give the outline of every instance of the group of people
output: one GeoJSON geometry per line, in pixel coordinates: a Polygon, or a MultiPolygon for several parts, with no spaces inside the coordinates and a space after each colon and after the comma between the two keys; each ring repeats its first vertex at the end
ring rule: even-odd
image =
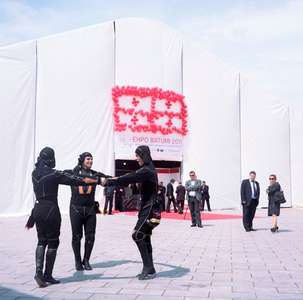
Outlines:
{"type": "Polygon", "coordinates": [[[138,220],[133,231],[132,236],[139,250],[143,264],[142,272],[137,275],[139,280],[146,280],[154,277],[156,273],[153,262],[151,238],[152,231],[160,222],[161,215],[157,195],[158,183],[157,174],[152,161],[149,148],[145,146],[139,146],[135,152],[138,163],[140,167],[137,171],[118,177],[112,177],[96,171],[92,170],[93,158],[89,152],[85,152],[80,155],[76,167],[71,170],[59,171],[55,169],[56,162],[54,150],[47,146],[40,151],[32,176],[33,187],[36,201],[26,225],[27,230],[36,225],[38,241],[35,254],[36,272],[34,277],[39,287],[45,287],[49,284],[56,284],[61,282],[53,278],[52,274],[59,244],[61,217],[58,202],[58,189],[60,184],[71,186],[70,217],[72,232],[72,244],[75,260],[75,267],[77,271],[92,270],[89,260],[92,252],[95,239],[96,215],[99,211],[99,204],[95,200],[96,185],[100,184],[105,187],[114,187],[126,185],[133,183],[140,183],[141,189],[141,204],[139,209],[138,220]],[[81,241],[83,234],[83,229],[85,234],[84,254],[81,258],[81,241]]]}
{"type": "MultiPolygon", "coordinates": [[[[90,152],[85,152],[80,155],[76,166],[72,170],[59,171],[54,169],[56,164],[55,153],[52,148],[46,147],[41,150],[32,173],[33,187],[36,201],[26,225],[27,230],[36,225],[38,241],[35,254],[36,270],[34,278],[39,287],[45,287],[49,284],[55,284],[60,283],[52,275],[58,249],[61,223],[61,217],[58,202],[58,189],[60,184],[71,186],[70,219],[72,230],[72,247],[75,259],[75,267],[77,271],[92,270],[89,260],[94,246],[96,225],[96,214],[100,212],[99,205],[95,200],[95,191],[98,184],[102,185],[105,189],[106,202],[105,207],[105,212],[109,203],[109,213],[112,208],[112,192],[115,188],[132,184],[139,188],[139,206],[138,219],[132,233],[132,237],[137,246],[143,262],[143,269],[137,276],[140,281],[154,278],[156,273],[153,261],[153,252],[151,237],[153,229],[160,224],[161,216],[161,211],[165,210],[165,194],[167,198],[166,212],[170,211],[171,202],[173,203],[175,212],[183,213],[185,196],[188,202],[192,221],[191,227],[202,227],[200,211],[206,201],[210,211],[208,187],[205,182],[198,179],[194,171],[189,172],[189,177],[184,186],[180,182],[174,191],[173,178],[165,189],[162,182],[158,185],[157,173],[152,160],[149,147],[142,145],[135,150],[136,159],[139,165],[139,170],[117,177],[112,177],[92,169],[93,157],[90,152]],[[85,234],[84,255],[81,257],[81,242],[83,235],[83,230],[85,234]],[[174,192],[177,196],[175,201],[174,192]]],[[[259,202],[260,190],[259,184],[255,179],[257,174],[252,170],[249,179],[243,181],[241,187],[241,200],[243,207],[243,224],[246,231],[253,231],[253,219],[259,202]]],[[[278,230],[277,221],[280,211],[280,205],[285,200],[279,184],[276,175],[269,175],[270,184],[267,190],[269,199],[268,214],[273,217],[272,233],[278,230]]]]}
{"type": "MultiPolygon", "coordinates": [[[[242,181],[241,188],[241,202],[243,210],[243,225],[246,232],[255,231],[253,227],[253,220],[255,216],[256,209],[259,203],[260,193],[260,186],[256,179],[256,172],[252,170],[249,174],[249,178],[242,181]]],[[[279,228],[277,224],[277,218],[280,214],[280,205],[286,201],[283,192],[275,174],[271,174],[269,177],[269,185],[266,191],[268,195],[268,216],[272,216],[272,225],[271,232],[277,232],[279,228]]]]}

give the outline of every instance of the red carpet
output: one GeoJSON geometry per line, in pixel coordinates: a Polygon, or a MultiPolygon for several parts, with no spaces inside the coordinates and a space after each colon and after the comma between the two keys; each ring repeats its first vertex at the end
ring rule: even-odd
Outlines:
{"type": "MultiPolygon", "coordinates": [[[[243,215],[227,214],[207,212],[202,212],[201,216],[202,220],[210,220],[229,219],[241,219],[243,215]]],[[[165,212],[161,213],[161,217],[164,219],[186,220],[191,220],[190,213],[191,212],[187,211],[182,214],[175,213],[173,212],[167,213],[165,212]]],[[[131,212],[114,212],[120,214],[132,216],[136,216],[137,214],[136,210],[131,212]]]]}

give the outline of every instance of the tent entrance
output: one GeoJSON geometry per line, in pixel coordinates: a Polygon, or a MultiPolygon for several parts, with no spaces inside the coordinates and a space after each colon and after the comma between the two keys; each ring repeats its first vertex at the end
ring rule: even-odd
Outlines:
{"type": "MultiPolygon", "coordinates": [[[[138,188],[135,184],[125,187],[121,187],[117,188],[115,195],[115,209],[121,211],[125,211],[136,210],[138,206],[139,197],[138,192],[138,188]]],[[[157,171],[158,175],[158,181],[163,183],[164,187],[172,178],[179,182],[181,178],[181,161],[153,161],[157,171]]],[[[115,160],[115,176],[120,176],[136,170],[140,167],[139,166],[136,160],[119,160],[115,160]]]]}

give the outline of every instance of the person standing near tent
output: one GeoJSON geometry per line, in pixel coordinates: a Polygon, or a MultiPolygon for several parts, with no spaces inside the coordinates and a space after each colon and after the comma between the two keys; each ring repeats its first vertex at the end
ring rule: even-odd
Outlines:
{"type": "Polygon", "coordinates": [[[272,216],[272,225],[271,232],[277,232],[279,228],[277,224],[277,218],[280,214],[280,204],[286,202],[280,185],[277,181],[277,176],[273,174],[269,176],[269,178],[270,184],[266,191],[268,195],[268,216],[272,216]]]}
{"type": "Polygon", "coordinates": [[[168,199],[166,208],[166,212],[169,213],[170,213],[170,209],[171,203],[173,203],[174,211],[175,212],[177,212],[177,207],[175,198],[174,187],[175,179],[171,179],[169,183],[167,185],[166,191],[166,195],[168,199]]]}
{"type": "Polygon", "coordinates": [[[158,188],[158,196],[160,203],[161,211],[165,211],[165,196],[166,190],[165,185],[164,187],[162,180],[160,183],[159,181],[158,188]]]}
{"type": "Polygon", "coordinates": [[[205,202],[206,200],[208,211],[211,211],[210,204],[209,186],[208,186],[205,181],[202,181],[201,192],[202,196],[201,211],[204,211],[205,202]]]}
{"type": "Polygon", "coordinates": [[[249,174],[249,179],[246,179],[242,181],[241,188],[241,202],[243,209],[243,225],[246,232],[255,231],[253,227],[253,220],[255,215],[256,209],[259,203],[260,192],[260,188],[259,183],[255,180],[256,178],[256,172],[252,170],[249,174]]]}
{"type": "Polygon", "coordinates": [[[138,170],[116,178],[102,179],[102,184],[106,186],[115,185],[124,185],[132,183],[141,183],[141,203],[138,215],[138,220],[132,233],[132,237],[136,244],[141,256],[143,264],[143,269],[141,273],[137,275],[139,280],[145,280],[154,278],[156,273],[153,262],[151,238],[152,231],[160,222],[161,214],[160,209],[160,205],[157,200],[158,182],[157,174],[154,166],[152,160],[149,147],[144,145],[141,145],[135,150],[136,158],[140,167],[138,170]]]}
{"type": "Polygon", "coordinates": [[[52,274],[58,248],[61,222],[61,217],[57,197],[59,184],[70,185],[96,185],[100,180],[96,178],[79,177],[69,173],[55,170],[55,153],[53,149],[49,147],[45,147],[41,151],[36,162],[34,171],[32,173],[33,188],[35,194],[36,202],[31,215],[28,220],[26,226],[27,230],[31,228],[36,224],[38,239],[38,243],[36,249],[36,273],[34,278],[39,286],[40,287],[46,287],[47,283],[52,284],[56,284],[61,282],[53,278],[52,274]],[[43,274],[44,262],[44,256],[46,264],[44,273],[43,274]],[[46,247],[48,248],[45,256],[46,247]]]}
{"type": "Polygon", "coordinates": [[[106,214],[107,214],[107,209],[109,208],[108,214],[111,215],[112,215],[113,201],[114,197],[115,189],[114,187],[105,187],[104,190],[105,201],[104,206],[103,213],[106,214]]]}
{"type": "Polygon", "coordinates": [[[190,171],[189,176],[190,176],[190,180],[186,181],[185,188],[187,192],[187,199],[189,207],[191,214],[192,223],[191,227],[193,227],[197,226],[201,228],[203,227],[201,221],[200,207],[201,195],[201,180],[197,179],[197,177],[194,171],[190,171]]]}
{"type": "Polygon", "coordinates": [[[178,212],[179,214],[183,214],[184,206],[185,196],[186,192],[185,188],[180,181],[176,189],[176,197],[178,208],[178,212]]]}
{"type": "MultiPolygon", "coordinates": [[[[96,225],[96,213],[99,212],[98,204],[95,200],[95,194],[96,186],[83,186],[71,186],[70,217],[72,232],[72,244],[75,260],[75,267],[77,271],[92,270],[89,260],[94,246],[96,225]],[[83,229],[85,234],[85,240],[83,261],[81,258],[81,241],[83,234],[83,229]]],[[[68,170],[66,171],[77,176],[86,176],[90,177],[94,176],[103,177],[109,177],[102,173],[92,170],[93,160],[92,154],[88,152],[85,152],[79,155],[77,166],[72,170],[68,170]]]]}

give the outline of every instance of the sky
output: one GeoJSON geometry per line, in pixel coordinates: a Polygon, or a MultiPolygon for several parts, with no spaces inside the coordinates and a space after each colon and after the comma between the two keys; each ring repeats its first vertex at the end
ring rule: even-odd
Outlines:
{"type": "Polygon", "coordinates": [[[301,105],[303,101],[303,0],[167,0],[136,0],[132,1],[112,0],[11,0],[0,0],[0,46],[25,40],[34,39],[51,34],[103,22],[125,17],[144,17],[162,21],[180,32],[187,38],[191,39],[200,44],[203,49],[211,52],[240,72],[242,76],[253,81],[268,94],[273,95],[277,100],[296,105],[301,105]]]}

